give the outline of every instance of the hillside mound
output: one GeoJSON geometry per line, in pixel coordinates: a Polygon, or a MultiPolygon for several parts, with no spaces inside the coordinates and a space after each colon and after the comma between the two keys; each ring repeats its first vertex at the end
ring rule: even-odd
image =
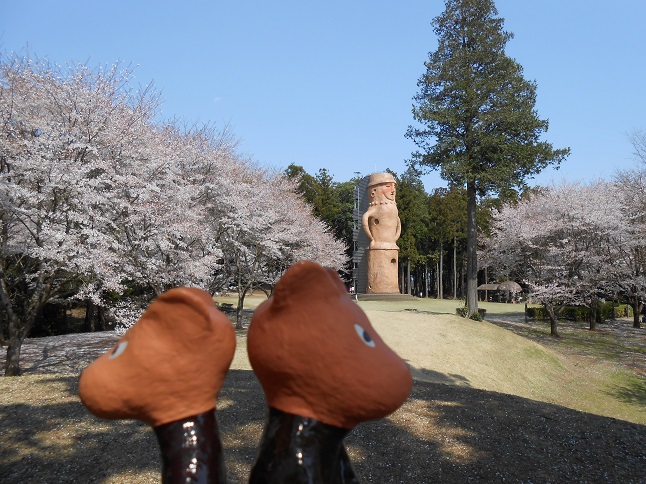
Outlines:
{"type": "Polygon", "coordinates": [[[646,420],[646,410],[641,399],[630,398],[632,377],[625,369],[605,361],[566,356],[490,323],[467,320],[456,316],[404,311],[396,312],[366,310],[370,320],[383,339],[409,363],[416,381],[451,384],[502,393],[559,405],[593,414],[613,417],[644,424],[646,420]]]}

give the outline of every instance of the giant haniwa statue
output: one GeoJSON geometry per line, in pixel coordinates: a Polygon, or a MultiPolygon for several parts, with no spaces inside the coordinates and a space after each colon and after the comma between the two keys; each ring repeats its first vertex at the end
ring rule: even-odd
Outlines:
{"type": "Polygon", "coordinates": [[[367,253],[367,293],[399,293],[398,278],[398,249],[396,242],[401,232],[401,225],[395,200],[396,194],[396,183],[394,177],[389,173],[371,174],[366,192],[369,200],[369,206],[362,219],[363,228],[370,241],[367,253]]]}

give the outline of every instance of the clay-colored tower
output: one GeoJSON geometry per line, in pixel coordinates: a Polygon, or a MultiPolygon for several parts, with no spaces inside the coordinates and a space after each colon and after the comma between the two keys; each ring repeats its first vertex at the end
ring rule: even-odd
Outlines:
{"type": "Polygon", "coordinates": [[[367,189],[367,196],[370,202],[369,206],[362,219],[363,228],[370,241],[367,253],[367,293],[399,293],[398,278],[398,249],[396,242],[401,232],[401,225],[395,200],[396,194],[396,183],[393,176],[389,173],[371,174],[367,189]]]}

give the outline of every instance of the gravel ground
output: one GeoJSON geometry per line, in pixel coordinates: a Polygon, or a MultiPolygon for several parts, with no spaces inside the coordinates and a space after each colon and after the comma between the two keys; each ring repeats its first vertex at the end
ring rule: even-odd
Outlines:
{"type": "MultiPolygon", "coordinates": [[[[363,482],[383,483],[542,482],[599,482],[646,483],[646,426],[621,420],[576,411],[560,406],[478,388],[416,379],[411,396],[401,408],[388,418],[359,425],[345,440],[356,472],[363,482]]],[[[129,483],[159,482],[160,459],[154,434],[146,425],[130,421],[112,422],[97,419],[88,414],[76,396],[78,372],[110,347],[117,338],[111,333],[96,333],[27,340],[23,353],[24,377],[0,379],[0,483],[118,482],[129,483]]],[[[252,372],[240,361],[230,373],[219,399],[218,414],[224,445],[229,481],[233,483],[246,482],[254,459],[266,412],[262,391],[252,372]]]]}

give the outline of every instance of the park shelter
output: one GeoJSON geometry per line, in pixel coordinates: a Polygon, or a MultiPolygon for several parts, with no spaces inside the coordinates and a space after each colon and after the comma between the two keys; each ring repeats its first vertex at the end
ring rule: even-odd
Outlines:
{"type": "Polygon", "coordinates": [[[522,287],[514,281],[509,280],[500,283],[490,284],[492,283],[484,284],[477,287],[479,300],[485,301],[508,302],[514,302],[516,294],[524,292],[523,291],[522,287]]]}

